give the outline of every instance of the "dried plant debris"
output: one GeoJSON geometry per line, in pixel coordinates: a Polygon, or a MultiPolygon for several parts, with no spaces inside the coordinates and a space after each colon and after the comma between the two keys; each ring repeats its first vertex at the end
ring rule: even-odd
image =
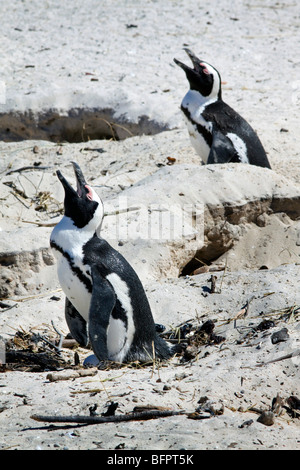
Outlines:
{"type": "Polygon", "coordinates": [[[109,416],[114,416],[115,414],[115,412],[119,405],[118,402],[115,402],[111,401],[108,405],[106,411],[102,413],[102,416],[106,417],[109,416]]]}
{"type": "Polygon", "coordinates": [[[293,418],[297,418],[300,419],[300,399],[294,395],[291,395],[290,397],[286,399],[286,402],[287,406],[284,406],[284,407],[289,415],[293,418]]]}
{"type": "Polygon", "coordinates": [[[194,325],[190,319],[189,321],[185,322],[170,330],[162,335],[167,341],[172,342],[183,342],[188,344],[195,343],[200,346],[206,344],[218,344],[223,341],[225,338],[215,335],[214,330],[215,326],[215,322],[212,320],[208,320],[200,326],[194,325]]]}
{"type": "Polygon", "coordinates": [[[260,412],[257,421],[266,426],[271,426],[275,423],[275,419],[282,416],[285,412],[292,418],[300,418],[300,413],[296,410],[300,410],[300,400],[296,396],[292,395],[286,399],[282,398],[278,393],[277,395],[272,401],[271,409],[267,410],[252,410],[256,412],[260,412]]]}
{"type": "Polygon", "coordinates": [[[216,335],[214,331],[215,323],[213,320],[206,320],[200,327],[198,324],[194,325],[192,319],[166,332],[162,336],[169,342],[177,344],[181,346],[178,350],[182,357],[182,361],[185,362],[195,358],[200,352],[203,346],[217,345],[226,340],[224,337],[216,335]]]}
{"type": "MultiPolygon", "coordinates": [[[[235,320],[234,326],[241,334],[239,342],[241,344],[245,342],[250,341],[261,333],[264,337],[267,333],[267,331],[277,326],[278,324],[283,322],[289,324],[299,320],[300,316],[300,306],[292,306],[281,310],[274,310],[268,313],[260,312],[256,317],[252,317],[248,326],[242,326],[241,328],[235,320]],[[253,320],[263,316],[265,318],[256,325],[253,320]]],[[[289,335],[288,328],[284,327],[279,330],[271,334],[270,339],[272,344],[275,344],[289,340],[289,335]]]]}
{"type": "Polygon", "coordinates": [[[245,324],[245,318],[247,315],[249,304],[255,297],[253,296],[239,312],[236,316],[220,323],[215,320],[208,320],[204,322],[199,327],[199,319],[191,319],[182,323],[166,332],[161,333],[168,342],[180,345],[182,349],[177,351],[181,356],[181,362],[186,362],[197,359],[204,347],[221,344],[225,341],[225,337],[215,334],[215,327],[233,323],[233,327],[239,334],[237,344],[249,346],[254,345],[259,349],[259,341],[266,336],[270,336],[270,342],[275,345],[276,343],[288,340],[290,336],[288,328],[284,327],[275,332],[269,331],[276,327],[281,327],[283,322],[289,324],[299,321],[300,313],[300,307],[295,305],[281,310],[273,310],[269,312],[260,312],[248,317],[248,325],[245,324]]]}
{"type": "Polygon", "coordinates": [[[33,372],[51,371],[60,369],[67,366],[70,367],[69,361],[64,357],[60,349],[56,344],[56,336],[52,331],[47,329],[42,331],[26,331],[21,329],[16,332],[14,336],[6,342],[6,363],[1,367],[7,370],[15,370],[33,372]]]}
{"type": "MultiPolygon", "coordinates": [[[[172,407],[160,406],[148,404],[135,406],[132,412],[115,414],[119,406],[119,403],[110,401],[106,404],[106,411],[100,414],[96,413],[99,405],[95,404],[89,407],[89,416],[83,416],[73,415],[69,416],[57,415],[53,416],[41,415],[32,415],[31,418],[37,421],[49,423],[69,423],[74,424],[79,423],[88,425],[106,423],[116,423],[135,420],[145,420],[163,418],[175,416],[185,416],[189,419],[198,420],[203,420],[217,417],[224,414],[226,407],[222,399],[216,398],[210,398],[206,396],[201,396],[198,401],[198,407],[192,412],[181,409],[175,409],[172,407]]],[[[293,418],[299,418],[300,414],[291,415],[291,412],[297,413],[293,408],[300,409],[300,401],[296,396],[291,396],[287,399],[284,399],[278,394],[272,401],[272,406],[268,409],[263,409],[252,406],[246,410],[258,414],[257,422],[267,426],[271,426],[275,423],[276,419],[280,418],[285,411],[293,418]]],[[[238,428],[247,428],[253,424],[254,420],[250,419],[242,423],[238,428]]]]}
{"type": "Polygon", "coordinates": [[[279,315],[279,320],[282,320],[288,323],[289,323],[300,318],[300,306],[294,305],[295,306],[288,307],[285,309],[277,311],[273,311],[272,314],[275,315],[279,315]]]}
{"type": "Polygon", "coordinates": [[[291,409],[298,410],[300,411],[300,399],[298,397],[294,396],[290,396],[287,400],[287,402],[291,409]]]}
{"type": "MultiPolygon", "coordinates": [[[[16,332],[13,338],[6,342],[6,364],[2,365],[0,370],[49,371],[55,371],[59,369],[77,369],[82,368],[78,354],[68,348],[77,348],[78,344],[71,338],[62,336],[54,327],[46,328],[42,333],[33,329],[27,332],[21,329],[16,332]],[[69,358],[72,353],[72,360],[69,358]]],[[[207,354],[204,348],[221,345],[225,341],[225,337],[215,333],[215,328],[232,322],[232,318],[217,325],[217,320],[208,320],[199,325],[199,318],[192,318],[165,332],[164,325],[156,324],[156,331],[167,341],[176,346],[176,354],[182,363],[196,360],[203,351],[207,354]]],[[[289,337],[288,328],[280,328],[277,332],[268,332],[277,326],[281,327],[283,322],[289,324],[299,321],[300,313],[300,306],[294,306],[284,309],[267,313],[261,312],[254,317],[249,318],[249,326],[239,326],[240,321],[245,322],[245,314],[235,316],[233,327],[240,334],[237,340],[237,344],[244,345],[257,345],[261,335],[269,335],[271,343],[275,344],[281,341],[286,341],[289,337]]],[[[153,367],[160,362],[152,359],[147,363],[137,363],[121,364],[107,361],[102,368],[109,370],[114,368],[135,367],[153,367]]],[[[297,351],[277,360],[288,358],[300,353],[297,351]]],[[[7,307],[6,303],[1,307],[7,307]]]]}
{"type": "Polygon", "coordinates": [[[225,409],[225,405],[221,399],[210,399],[206,396],[202,396],[198,401],[199,406],[197,407],[196,412],[200,413],[204,412],[208,413],[212,416],[218,416],[223,414],[225,409]]]}
{"type": "MultiPolygon", "coordinates": [[[[41,215],[43,212],[47,218],[51,217],[55,217],[63,213],[63,208],[61,203],[57,201],[49,191],[43,191],[39,189],[40,183],[42,182],[43,174],[40,181],[39,185],[35,185],[33,181],[31,182],[35,190],[33,194],[27,194],[20,181],[17,185],[15,181],[4,181],[3,184],[11,188],[11,193],[17,200],[21,204],[28,209],[32,208],[41,215]]],[[[31,221],[25,221],[29,223],[31,221]]],[[[30,181],[28,177],[26,178],[30,181]]]]}
{"type": "Polygon", "coordinates": [[[34,197],[32,198],[32,202],[34,206],[35,211],[40,212],[46,212],[48,216],[54,216],[59,215],[63,213],[63,210],[59,202],[54,199],[49,191],[38,191],[34,197]]]}
{"type": "MultiPolygon", "coordinates": [[[[250,407],[246,410],[258,414],[257,422],[258,422],[266,426],[271,426],[275,423],[277,419],[286,419],[283,414],[287,413],[290,418],[300,418],[300,414],[293,408],[300,405],[300,401],[296,396],[291,396],[288,398],[283,398],[277,392],[277,396],[273,398],[271,406],[266,409],[261,408],[254,406],[250,407]]],[[[252,418],[251,420],[243,422],[239,427],[240,428],[249,427],[253,422],[252,418]]],[[[240,410],[243,412],[245,410],[240,410]]]]}

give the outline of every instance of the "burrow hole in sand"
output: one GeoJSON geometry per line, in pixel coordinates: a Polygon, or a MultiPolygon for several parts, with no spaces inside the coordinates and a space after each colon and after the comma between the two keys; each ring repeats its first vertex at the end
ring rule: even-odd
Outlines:
{"type": "Polygon", "coordinates": [[[99,109],[87,110],[78,108],[74,108],[65,113],[61,114],[55,110],[47,110],[42,112],[36,113],[29,111],[23,113],[19,112],[13,112],[0,114],[0,139],[6,142],[15,142],[25,140],[44,140],[59,143],[65,142],[72,143],[86,142],[90,140],[100,140],[104,139],[123,140],[130,137],[142,135],[153,135],[169,129],[166,124],[160,124],[144,115],[139,117],[139,121],[136,123],[131,122],[124,116],[116,119],[114,116],[115,113],[113,109],[99,109]]]}

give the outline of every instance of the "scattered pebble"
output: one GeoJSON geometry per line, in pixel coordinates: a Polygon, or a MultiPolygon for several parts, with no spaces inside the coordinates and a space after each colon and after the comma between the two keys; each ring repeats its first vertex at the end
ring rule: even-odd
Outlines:
{"type": "Polygon", "coordinates": [[[274,327],[275,325],[274,321],[265,319],[260,323],[259,324],[256,328],[256,330],[261,331],[269,329],[274,327]]]}
{"type": "Polygon", "coordinates": [[[211,414],[213,416],[218,416],[223,414],[225,409],[223,401],[219,399],[213,400],[208,399],[208,397],[204,396],[206,397],[201,397],[198,402],[199,406],[196,410],[196,412],[207,412],[211,414]]]}
{"type": "Polygon", "coordinates": [[[254,422],[251,418],[250,420],[247,420],[242,423],[242,424],[238,427],[242,429],[243,428],[247,428],[254,422]]]}
{"type": "Polygon", "coordinates": [[[287,341],[289,337],[288,330],[287,328],[282,328],[282,329],[272,334],[271,339],[272,344],[278,344],[276,343],[287,341]]]}
{"type": "Polygon", "coordinates": [[[290,396],[287,400],[287,402],[290,407],[295,410],[300,410],[300,399],[298,397],[294,396],[290,396]]]}
{"type": "Polygon", "coordinates": [[[275,421],[275,417],[273,412],[271,411],[263,411],[259,417],[258,416],[257,422],[259,422],[267,426],[269,426],[273,425],[275,421]]]}

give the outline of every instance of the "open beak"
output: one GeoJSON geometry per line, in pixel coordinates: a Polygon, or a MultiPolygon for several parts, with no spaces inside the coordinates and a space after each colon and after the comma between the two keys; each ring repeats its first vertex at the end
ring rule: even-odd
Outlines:
{"type": "Polygon", "coordinates": [[[82,195],[86,193],[86,189],[85,191],[84,189],[86,185],[86,182],[82,172],[79,166],[76,162],[70,162],[72,163],[76,179],[77,185],[77,191],[75,191],[68,181],[66,179],[62,174],[60,170],[56,172],[58,177],[62,184],[65,190],[66,195],[67,193],[73,196],[82,197],[82,195]]]}
{"type": "Polygon", "coordinates": [[[194,68],[195,69],[197,70],[199,66],[200,61],[201,62],[197,56],[189,49],[188,48],[184,48],[185,51],[189,57],[193,64],[194,68]]]}
{"type": "MultiPolygon", "coordinates": [[[[199,65],[200,61],[190,49],[186,48],[184,48],[185,51],[191,60],[193,64],[194,68],[194,70],[198,71],[199,69],[199,65]]],[[[193,70],[193,69],[185,64],[174,58],[174,62],[184,70],[185,72],[193,70]]]]}

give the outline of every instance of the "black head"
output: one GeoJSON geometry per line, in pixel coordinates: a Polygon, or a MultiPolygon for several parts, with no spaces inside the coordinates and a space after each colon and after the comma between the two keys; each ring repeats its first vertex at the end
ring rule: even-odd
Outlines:
{"type": "Polygon", "coordinates": [[[219,72],[215,68],[209,64],[197,58],[193,52],[186,48],[183,48],[191,60],[194,68],[188,66],[174,58],[174,62],[184,70],[190,85],[190,89],[197,91],[204,97],[211,98],[215,98],[221,99],[221,80],[219,72]]]}
{"type": "Polygon", "coordinates": [[[81,229],[89,225],[90,225],[91,230],[96,230],[101,223],[103,216],[103,209],[101,200],[97,194],[86,182],[82,172],[78,164],[72,161],[77,184],[77,191],[72,187],[58,169],[57,175],[63,186],[65,191],[64,208],[64,214],[72,220],[75,226],[81,229]]]}

